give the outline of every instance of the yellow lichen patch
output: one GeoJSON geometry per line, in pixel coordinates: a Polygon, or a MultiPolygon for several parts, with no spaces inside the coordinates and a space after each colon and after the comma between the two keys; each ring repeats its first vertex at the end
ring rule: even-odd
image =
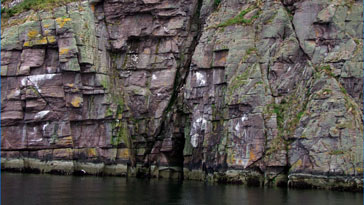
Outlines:
{"type": "Polygon", "coordinates": [[[357,169],[356,167],[356,171],[360,173],[363,173],[363,168],[358,167],[357,169]]]}
{"type": "Polygon", "coordinates": [[[30,39],[32,39],[36,37],[38,37],[36,36],[40,33],[36,30],[30,30],[27,35],[30,39]]]}
{"type": "Polygon", "coordinates": [[[40,20],[39,17],[36,12],[31,11],[31,14],[26,17],[25,20],[26,22],[31,21],[39,21],[40,20]]]}
{"type": "Polygon", "coordinates": [[[54,149],[53,152],[53,156],[58,157],[63,157],[61,158],[67,157],[71,157],[73,153],[72,149],[70,148],[67,148],[63,149],[54,149]]]}
{"type": "Polygon", "coordinates": [[[57,143],[57,144],[62,145],[72,145],[73,144],[73,140],[72,136],[66,136],[68,137],[61,138],[57,143]]]}
{"type": "Polygon", "coordinates": [[[43,28],[48,28],[52,25],[50,24],[45,24],[44,23],[43,28]]]}
{"type": "Polygon", "coordinates": [[[302,166],[302,160],[300,159],[295,163],[293,164],[292,168],[298,168],[302,166]]]}
{"type": "Polygon", "coordinates": [[[80,91],[79,88],[75,88],[71,89],[71,92],[75,93],[80,91]]]}
{"type": "Polygon", "coordinates": [[[83,99],[82,98],[77,96],[78,97],[74,97],[71,102],[71,103],[73,107],[78,107],[76,108],[80,107],[83,101],[83,99]]]}
{"type": "Polygon", "coordinates": [[[227,163],[231,165],[232,164],[236,164],[236,161],[235,156],[234,154],[230,155],[230,157],[228,157],[227,162],[227,163]]]}
{"type": "Polygon", "coordinates": [[[95,5],[91,4],[90,7],[93,12],[95,12],[95,5]]]}
{"type": "Polygon", "coordinates": [[[120,149],[118,153],[118,158],[123,159],[129,159],[130,155],[130,150],[127,148],[123,149],[120,149]]]}
{"type": "Polygon", "coordinates": [[[97,155],[96,148],[88,148],[87,151],[87,156],[90,157],[96,157],[97,155]]]}
{"type": "Polygon", "coordinates": [[[1,69],[1,76],[5,76],[7,74],[8,66],[3,66],[2,64],[1,69]]]}
{"type": "Polygon", "coordinates": [[[47,36],[47,39],[48,43],[52,43],[56,42],[56,40],[55,36],[47,36]]]}
{"type": "Polygon", "coordinates": [[[25,41],[23,45],[25,47],[30,47],[31,45],[30,41],[25,41]]]}
{"type": "Polygon", "coordinates": [[[74,85],[73,83],[69,83],[67,84],[66,85],[66,86],[71,88],[75,86],[74,85]]]}
{"type": "Polygon", "coordinates": [[[41,38],[43,39],[37,40],[36,39],[35,44],[40,45],[44,45],[48,43],[47,38],[45,37],[41,38]]]}
{"type": "Polygon", "coordinates": [[[46,37],[43,37],[42,39],[27,41],[24,42],[23,46],[26,47],[31,47],[35,45],[46,45],[48,42],[46,37]]]}
{"type": "Polygon", "coordinates": [[[66,23],[71,21],[73,19],[69,18],[57,18],[56,21],[60,28],[64,27],[64,26],[66,23]]]}
{"type": "Polygon", "coordinates": [[[59,55],[63,55],[67,54],[70,50],[71,49],[65,48],[61,48],[59,51],[59,55]]]}
{"type": "Polygon", "coordinates": [[[151,54],[151,49],[150,48],[146,48],[143,50],[143,54],[147,54],[147,55],[151,54]]]}
{"type": "Polygon", "coordinates": [[[251,151],[250,150],[250,154],[249,158],[251,161],[255,161],[256,159],[256,155],[251,151]]]}

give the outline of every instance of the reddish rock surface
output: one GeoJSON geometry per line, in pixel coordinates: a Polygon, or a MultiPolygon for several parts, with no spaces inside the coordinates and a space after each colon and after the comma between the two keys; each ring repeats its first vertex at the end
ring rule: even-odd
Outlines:
{"type": "Polygon", "coordinates": [[[8,24],[2,31],[1,68],[1,111],[2,131],[1,142],[2,168],[17,169],[29,168],[49,172],[53,169],[70,173],[86,170],[89,174],[126,174],[140,176],[180,177],[221,182],[241,182],[251,184],[302,185],[303,180],[309,186],[338,188],[319,177],[343,177],[351,181],[342,186],[348,189],[362,189],[363,124],[362,119],[363,105],[362,2],[324,1],[220,1],[180,0],[143,0],[132,1],[110,0],[91,0],[72,3],[49,11],[35,12],[31,10],[9,19],[8,24]],[[58,161],[71,164],[60,165],[58,161]]]}

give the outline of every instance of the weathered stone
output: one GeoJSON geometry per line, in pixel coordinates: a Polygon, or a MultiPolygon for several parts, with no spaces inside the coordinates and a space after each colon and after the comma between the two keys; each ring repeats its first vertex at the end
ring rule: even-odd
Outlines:
{"type": "Polygon", "coordinates": [[[2,131],[1,144],[1,149],[4,150],[19,149],[23,149],[27,148],[27,139],[26,141],[27,135],[27,128],[26,124],[19,125],[15,126],[7,126],[3,123],[2,131]]]}
{"type": "Polygon", "coordinates": [[[71,3],[50,11],[26,12],[10,19],[2,34],[1,98],[2,124],[2,167],[8,168],[38,170],[46,173],[55,171],[67,174],[76,173],[180,178],[209,181],[232,183],[291,185],[304,182],[316,187],[355,187],[362,190],[362,181],[348,180],[348,175],[359,180],[362,176],[362,117],[362,60],[362,5],[357,2],[327,1],[221,1],[218,7],[211,1],[186,0],[182,1],[159,0],[127,1],[97,0],[71,3]],[[334,177],[329,180],[317,179],[317,175],[340,175],[346,182],[334,177]],[[333,185],[330,180],[336,180],[341,185],[333,185]]]}
{"type": "Polygon", "coordinates": [[[24,49],[21,55],[21,63],[22,61],[21,67],[27,67],[25,66],[32,67],[38,67],[43,65],[45,57],[45,50],[43,49],[24,49]]]}
{"type": "Polygon", "coordinates": [[[4,30],[4,32],[2,32],[1,40],[2,44],[2,50],[9,50],[22,49],[22,43],[19,39],[19,27],[17,26],[13,26],[4,30]]]}
{"type": "Polygon", "coordinates": [[[174,78],[176,71],[175,69],[170,69],[172,70],[160,71],[155,72],[152,74],[151,85],[151,89],[161,88],[162,87],[167,89],[171,89],[173,87],[174,79],[174,78]]]}

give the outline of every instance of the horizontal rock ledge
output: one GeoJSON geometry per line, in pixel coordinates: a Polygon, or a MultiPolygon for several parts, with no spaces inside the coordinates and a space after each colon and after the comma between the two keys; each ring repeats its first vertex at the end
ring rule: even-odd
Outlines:
{"type": "Polygon", "coordinates": [[[244,184],[250,186],[268,186],[285,187],[303,189],[324,189],[340,191],[363,192],[363,178],[358,176],[331,176],[296,173],[287,175],[283,174],[275,175],[274,180],[269,180],[269,173],[262,174],[258,172],[242,170],[230,170],[223,172],[216,172],[207,174],[206,172],[199,170],[191,170],[187,168],[173,167],[157,166],[153,165],[147,168],[143,167],[138,164],[135,168],[123,163],[107,164],[103,163],[81,162],[73,160],[55,160],[45,161],[33,158],[1,158],[1,170],[8,172],[36,173],[41,174],[77,175],[112,176],[147,178],[158,178],[180,180],[190,180],[203,181],[211,183],[226,184],[244,184]]]}

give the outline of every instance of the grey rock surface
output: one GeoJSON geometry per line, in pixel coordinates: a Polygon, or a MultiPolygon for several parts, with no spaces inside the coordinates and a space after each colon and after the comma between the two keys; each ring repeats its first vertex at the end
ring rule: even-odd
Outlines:
{"type": "Polygon", "coordinates": [[[363,10],[362,1],[322,0],[318,1],[224,0],[217,4],[210,0],[139,0],[135,1],[99,0],[72,3],[46,11],[35,12],[31,10],[8,19],[8,25],[2,30],[1,67],[1,114],[2,127],[1,146],[2,168],[17,170],[27,168],[48,172],[54,170],[68,174],[84,170],[91,174],[103,174],[193,179],[229,183],[265,184],[362,190],[363,160],[363,55],[362,50],[363,10]]]}

